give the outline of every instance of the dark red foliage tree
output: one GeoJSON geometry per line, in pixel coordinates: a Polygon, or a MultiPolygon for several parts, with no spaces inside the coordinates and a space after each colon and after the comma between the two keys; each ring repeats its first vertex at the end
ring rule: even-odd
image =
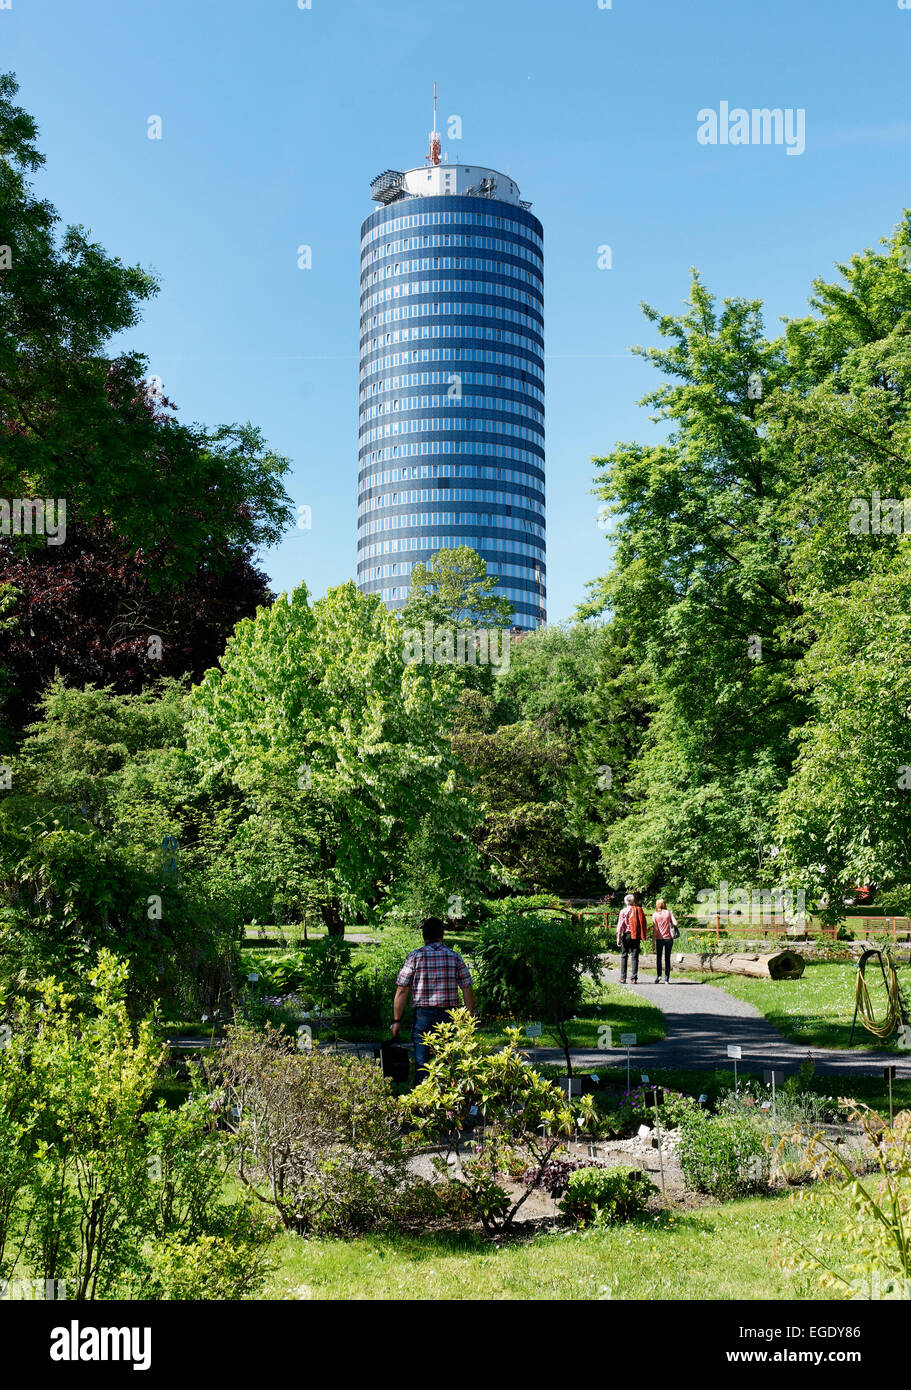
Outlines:
{"type": "Polygon", "coordinates": [[[17,594],[10,615],[15,621],[0,632],[0,668],[6,672],[8,686],[3,723],[18,730],[34,718],[37,698],[57,672],[68,685],[112,685],[117,693],[133,693],[163,676],[198,678],[217,661],[235,624],[272,600],[266,577],[252,565],[250,549],[211,555],[181,586],[163,589],[153,583],[161,568],[156,552],[132,552],[108,525],[68,526],[64,546],[33,545],[25,552],[19,542],[0,539],[0,585],[11,585],[17,594]]]}

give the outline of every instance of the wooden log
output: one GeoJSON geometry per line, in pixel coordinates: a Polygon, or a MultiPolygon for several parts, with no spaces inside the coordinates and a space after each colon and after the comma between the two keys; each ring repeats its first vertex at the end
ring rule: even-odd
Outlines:
{"type": "Polygon", "coordinates": [[[776,980],[796,979],[803,975],[805,964],[803,957],[796,952],[788,949],[782,949],[769,953],[742,954],[733,953],[715,957],[710,969],[723,972],[776,980]]]}
{"type": "MultiPolygon", "coordinates": [[[[671,959],[673,966],[680,970],[710,973],[730,973],[759,978],[778,980],[798,979],[803,973],[805,966],[804,958],[792,950],[782,949],[769,953],[735,953],[721,954],[672,952],[671,959]]],[[[655,955],[640,956],[640,971],[645,972],[655,968],[655,955]]]]}

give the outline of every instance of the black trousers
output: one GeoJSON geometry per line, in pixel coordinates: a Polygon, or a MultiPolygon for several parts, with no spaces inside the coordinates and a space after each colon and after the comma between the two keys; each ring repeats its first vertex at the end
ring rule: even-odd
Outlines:
{"type": "Polygon", "coordinates": [[[631,960],[632,977],[633,981],[637,980],[639,967],[640,941],[631,937],[629,933],[624,932],[620,939],[621,952],[620,963],[620,983],[626,983],[628,960],[631,960]]]}
{"type": "Polygon", "coordinates": [[[672,939],[661,939],[656,937],[655,941],[656,955],[656,977],[660,977],[662,973],[662,957],[664,960],[664,971],[665,979],[669,979],[670,973],[670,966],[672,939]]]}

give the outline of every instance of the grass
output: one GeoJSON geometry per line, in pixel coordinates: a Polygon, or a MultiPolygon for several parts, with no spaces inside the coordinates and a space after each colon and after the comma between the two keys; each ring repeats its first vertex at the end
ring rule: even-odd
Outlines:
{"type": "MultiPolygon", "coordinates": [[[[807,962],[803,976],[799,980],[775,981],[739,976],[716,976],[692,973],[687,977],[717,987],[753,1005],[787,1038],[808,1045],[835,1049],[848,1047],[853,1014],[857,969],[853,963],[807,962]]],[[[871,968],[866,975],[872,1003],[879,1017],[885,1012],[885,992],[880,978],[871,968]]],[[[892,1042],[882,1042],[864,1029],[858,1021],[853,1046],[897,1051],[892,1042]]],[[[898,977],[907,995],[911,979],[911,967],[898,965],[898,977]]]]}
{"type": "MultiPolygon", "coordinates": [[[[606,983],[598,987],[597,1001],[585,1005],[579,1017],[567,1024],[571,1049],[597,1050],[599,1040],[599,1029],[610,1024],[615,1038],[619,1032],[636,1032],[638,1046],[660,1041],[667,1035],[663,1011],[641,997],[616,985],[606,983]]],[[[491,1046],[500,1046],[506,1039],[505,1029],[510,1026],[526,1027],[537,1019],[486,1021],[481,1030],[483,1036],[489,1040],[491,1046]]],[[[538,1048],[554,1048],[560,1046],[555,1036],[545,1025],[543,1034],[537,1041],[538,1048]]]]}
{"type": "Polygon", "coordinates": [[[684,1214],[664,1213],[602,1231],[545,1233],[494,1245],[473,1232],[371,1236],[349,1241],[325,1239],[308,1241],[286,1233],[275,1244],[276,1267],[261,1297],[324,1300],[633,1300],[790,1300],[822,1297],[812,1280],[787,1276],[774,1262],[775,1249],[788,1231],[815,1248],[825,1228],[819,1213],[791,1204],[787,1195],[739,1201],[684,1214]]]}

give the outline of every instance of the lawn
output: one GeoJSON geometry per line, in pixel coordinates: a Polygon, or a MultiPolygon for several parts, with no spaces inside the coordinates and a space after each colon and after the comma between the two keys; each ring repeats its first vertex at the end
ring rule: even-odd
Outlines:
{"type": "MultiPolygon", "coordinates": [[[[853,963],[808,962],[802,978],[790,981],[772,981],[739,976],[715,976],[699,973],[688,977],[703,983],[710,984],[754,1005],[784,1036],[798,1042],[826,1048],[848,1048],[854,1007],[856,967],[853,963]]],[[[878,970],[868,969],[866,976],[871,999],[878,1017],[885,1013],[885,993],[878,970]]],[[[890,1049],[894,1044],[881,1042],[857,1023],[854,1046],[890,1049]]],[[[911,991],[911,966],[898,964],[898,977],[907,997],[911,991]]]]}
{"type": "Polygon", "coordinates": [[[585,1233],[555,1231],[493,1245],[472,1232],[416,1235],[370,1236],[355,1240],[305,1240],[287,1233],[273,1247],[277,1265],[262,1298],[306,1298],[332,1300],[646,1300],[785,1300],[824,1297],[807,1277],[789,1277],[772,1262],[776,1246],[787,1231],[814,1248],[824,1230],[819,1215],[791,1203],[787,1195],[743,1200],[684,1214],[663,1213],[638,1222],[585,1233]]]}
{"type": "MultiPolygon", "coordinates": [[[[599,1030],[608,1025],[612,1028],[615,1046],[620,1032],[636,1032],[638,1045],[645,1045],[662,1040],[666,1035],[665,1016],[658,1007],[618,985],[603,983],[598,986],[595,1002],[585,1005],[582,1014],[568,1023],[567,1030],[572,1049],[596,1050],[599,1043],[599,1030]]],[[[481,1029],[482,1035],[489,1040],[491,1046],[500,1046],[505,1040],[505,1029],[510,1026],[526,1027],[537,1020],[486,1020],[481,1029]]],[[[558,1040],[545,1026],[543,1034],[537,1041],[540,1048],[554,1048],[560,1046],[558,1040]]]]}

